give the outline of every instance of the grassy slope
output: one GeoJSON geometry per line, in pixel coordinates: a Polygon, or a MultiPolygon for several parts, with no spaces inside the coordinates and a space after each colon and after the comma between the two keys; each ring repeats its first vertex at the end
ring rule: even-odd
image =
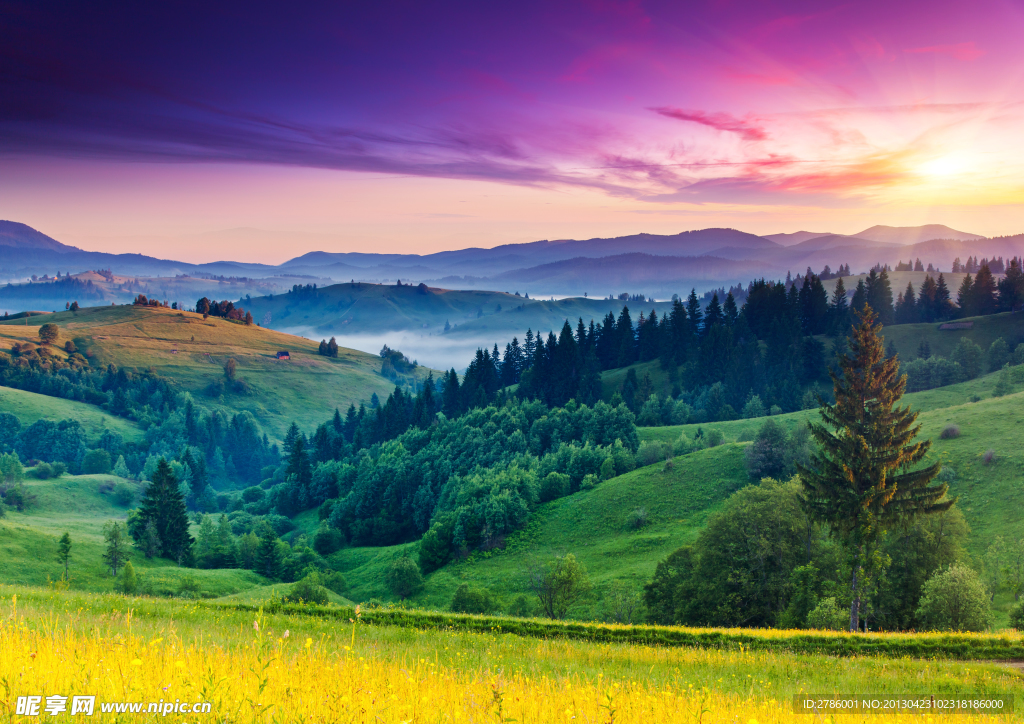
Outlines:
{"type": "MultiPolygon", "coordinates": [[[[531,561],[544,561],[556,554],[571,552],[589,569],[599,593],[619,579],[637,588],[650,578],[658,561],[696,535],[710,514],[728,495],[744,483],[742,445],[726,445],[675,460],[674,470],[665,471],[662,465],[649,466],[604,482],[591,491],[582,492],[541,506],[529,529],[511,538],[505,551],[489,555],[477,555],[462,563],[451,565],[431,575],[423,592],[412,601],[418,606],[446,607],[459,583],[489,587],[507,605],[517,594],[528,593],[526,575],[531,561]],[[649,511],[650,524],[638,532],[627,528],[627,515],[640,506],[649,511]]],[[[382,579],[387,563],[406,552],[416,557],[416,544],[383,548],[352,548],[342,550],[330,559],[344,573],[350,585],[349,596],[358,601],[372,597],[389,598],[382,579]]]]}
{"type": "Polygon", "coordinates": [[[150,368],[173,379],[199,399],[203,405],[228,412],[251,411],[271,436],[281,438],[293,419],[306,429],[327,419],[335,409],[369,400],[373,392],[385,397],[395,386],[379,374],[380,358],[354,350],[342,349],[337,360],[317,355],[318,342],[254,326],[247,327],[227,320],[165,309],[117,306],[82,309],[77,313],[65,312],[29,319],[29,325],[0,322],[0,345],[24,340],[38,341],[38,328],[44,319],[61,327],[60,345],[70,338],[88,356],[93,367],[102,367],[110,363],[142,369],[150,368]],[[239,362],[237,376],[252,385],[253,395],[229,393],[212,400],[202,392],[212,381],[223,379],[223,363],[231,356],[239,362]],[[283,349],[291,351],[291,361],[276,361],[275,352],[283,349]]]}
{"type": "MultiPolygon", "coordinates": [[[[25,481],[26,489],[37,497],[36,503],[22,512],[8,510],[5,518],[0,520],[0,582],[24,585],[46,585],[48,580],[59,580],[63,569],[57,561],[57,539],[65,532],[70,533],[73,543],[71,567],[72,588],[93,591],[111,591],[114,583],[102,561],[104,546],[102,528],[109,521],[126,521],[126,509],[115,505],[109,495],[100,492],[100,486],[120,480],[112,475],[64,476],[55,479],[38,480],[30,476],[25,481]]],[[[182,569],[164,559],[147,559],[133,550],[130,558],[142,577],[149,580],[157,592],[175,592],[182,575],[191,574],[199,581],[203,594],[209,596],[236,593],[265,583],[265,579],[249,571],[229,570],[210,571],[182,569]]],[[[125,481],[137,489],[139,485],[136,481],[125,481]]]]}
{"type": "Polygon", "coordinates": [[[58,420],[73,419],[78,420],[90,438],[98,437],[105,429],[110,429],[121,434],[126,441],[137,441],[143,432],[132,422],[109,414],[95,406],[87,404],[4,387],[0,387],[0,411],[13,413],[25,427],[40,419],[58,420]]]}

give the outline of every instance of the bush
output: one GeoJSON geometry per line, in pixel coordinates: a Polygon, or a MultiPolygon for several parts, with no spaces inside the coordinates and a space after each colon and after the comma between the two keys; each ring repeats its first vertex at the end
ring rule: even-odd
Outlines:
{"type": "Polygon", "coordinates": [[[761,399],[758,395],[753,395],[745,404],[742,411],[742,417],[748,419],[762,417],[767,415],[767,411],[761,399]]]}
{"type": "Polygon", "coordinates": [[[525,595],[519,594],[510,606],[508,612],[510,616],[521,617],[525,618],[533,616],[533,608],[525,595]]]}
{"type": "Polygon", "coordinates": [[[707,442],[707,447],[715,447],[724,443],[725,441],[724,433],[718,428],[710,428],[705,435],[707,442]]]}
{"type": "Polygon", "coordinates": [[[112,493],[113,501],[119,506],[127,508],[134,502],[135,497],[135,493],[131,487],[123,481],[119,481],[114,487],[112,493]]]}
{"type": "Polygon", "coordinates": [[[789,449],[789,437],[781,425],[769,417],[760,427],[754,439],[753,444],[746,448],[745,453],[746,466],[749,477],[754,480],[760,480],[764,478],[783,479],[791,467],[789,449]]]}
{"type": "Polygon", "coordinates": [[[53,468],[49,463],[41,462],[35,467],[34,472],[35,477],[40,480],[46,480],[53,477],[53,468]]]}
{"type": "Polygon", "coordinates": [[[627,518],[627,527],[634,530],[638,530],[646,526],[649,521],[649,515],[647,509],[644,507],[639,507],[632,511],[627,518]]]}
{"type": "Polygon", "coordinates": [[[568,494],[570,487],[570,478],[567,474],[552,472],[547,475],[541,482],[539,493],[539,500],[542,502],[552,501],[568,494]]]}
{"type": "Polygon", "coordinates": [[[638,466],[643,467],[658,463],[665,460],[668,456],[664,447],[661,442],[644,440],[641,444],[637,453],[636,458],[638,466]]]}
{"type": "Polygon", "coordinates": [[[322,585],[330,591],[343,596],[347,588],[347,583],[342,574],[336,571],[325,571],[320,573],[322,585]]]}
{"type": "Polygon", "coordinates": [[[963,337],[951,353],[950,359],[960,365],[967,379],[973,379],[979,376],[982,372],[984,353],[980,346],[979,346],[967,337],[963,337]]]}
{"type": "Polygon", "coordinates": [[[309,604],[325,605],[329,602],[328,589],[323,586],[319,573],[315,571],[311,571],[292,586],[286,598],[290,602],[298,602],[309,604]]]}
{"type": "Polygon", "coordinates": [[[416,593],[422,589],[424,581],[418,565],[411,558],[403,557],[392,562],[388,568],[385,577],[385,582],[392,594],[404,599],[416,593]]]}
{"type": "Polygon", "coordinates": [[[127,595],[133,595],[139,591],[139,580],[131,561],[127,561],[123,569],[117,584],[117,590],[127,595]]]}
{"type": "Polygon", "coordinates": [[[1024,600],[1022,600],[1010,611],[1009,618],[1009,625],[1019,631],[1024,630],[1024,600]]]}
{"type": "Polygon", "coordinates": [[[946,570],[936,572],[924,585],[917,613],[922,625],[933,630],[972,631],[982,631],[988,627],[990,620],[989,597],[984,585],[975,571],[961,564],[955,564],[946,570]]]}
{"type": "Polygon", "coordinates": [[[246,503],[252,503],[262,501],[266,494],[264,490],[257,486],[253,486],[242,491],[242,500],[246,503]]]}
{"type": "Polygon", "coordinates": [[[344,543],[344,538],[342,533],[338,529],[327,527],[321,527],[316,533],[313,538],[313,547],[316,552],[323,556],[328,556],[341,549],[344,543]]]}
{"type": "Polygon", "coordinates": [[[956,424],[951,424],[944,427],[940,434],[940,439],[946,440],[958,438],[961,434],[960,428],[956,424]]]}
{"type": "Polygon", "coordinates": [[[591,474],[586,474],[580,484],[580,490],[582,491],[594,489],[600,481],[597,475],[591,474]]]}
{"type": "Polygon", "coordinates": [[[194,599],[200,597],[201,586],[199,581],[193,574],[185,574],[179,581],[177,593],[178,597],[194,599]]]}
{"type": "Polygon", "coordinates": [[[112,466],[110,453],[104,449],[94,449],[88,451],[83,459],[82,468],[83,474],[107,474],[111,472],[112,466]]]}
{"type": "Polygon", "coordinates": [[[470,588],[468,584],[463,583],[459,585],[454,595],[449,609],[454,612],[476,614],[487,614],[493,609],[493,602],[490,593],[484,589],[470,588]]]}
{"type": "Polygon", "coordinates": [[[839,606],[834,597],[828,597],[820,600],[816,607],[807,614],[807,626],[812,629],[841,631],[849,628],[850,618],[850,613],[839,606]]]}
{"type": "Polygon", "coordinates": [[[991,373],[1001,369],[1009,362],[1011,357],[1009,344],[1001,337],[993,341],[986,353],[988,369],[991,373]]]}
{"type": "Polygon", "coordinates": [[[607,480],[616,476],[615,463],[614,458],[608,455],[602,463],[600,469],[600,480],[607,480]]]}

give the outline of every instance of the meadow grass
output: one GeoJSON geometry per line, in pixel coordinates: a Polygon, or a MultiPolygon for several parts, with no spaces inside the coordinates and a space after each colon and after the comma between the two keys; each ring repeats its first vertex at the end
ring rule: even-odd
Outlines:
{"type": "MultiPolygon", "coordinates": [[[[192,393],[204,406],[234,414],[248,409],[272,438],[281,439],[289,425],[296,420],[306,430],[328,420],[336,407],[344,413],[349,404],[368,403],[373,393],[385,399],[395,384],[379,374],[382,362],[378,356],[343,348],[336,359],[318,355],[319,342],[263,328],[176,310],[128,305],[90,308],[29,318],[29,326],[17,321],[0,322],[0,345],[26,341],[38,342],[38,328],[44,321],[61,327],[58,346],[71,339],[89,359],[92,367],[105,368],[108,364],[152,370],[177,382],[181,389],[192,393]],[[226,392],[213,399],[205,394],[210,384],[224,379],[223,365],[230,357],[238,361],[237,376],[249,385],[249,393],[226,392]],[[276,352],[288,350],[292,359],[278,362],[276,352]]],[[[429,370],[420,367],[416,376],[425,378],[429,370]]]]}
{"type": "Polygon", "coordinates": [[[96,439],[106,430],[117,432],[128,442],[138,442],[142,436],[142,431],[135,423],[112,415],[93,405],[0,386],[0,411],[10,413],[17,417],[23,426],[27,426],[41,419],[57,421],[65,419],[73,419],[78,421],[90,439],[96,439]]]}
{"type": "MultiPolygon", "coordinates": [[[[660,647],[529,638],[499,632],[481,633],[363,625],[359,620],[341,622],[295,614],[262,614],[199,603],[0,587],[0,678],[6,691],[0,700],[10,708],[16,696],[28,693],[96,694],[100,701],[209,700],[217,720],[440,722],[529,721],[760,722],[817,721],[816,715],[794,715],[790,702],[794,694],[821,696],[852,693],[882,697],[1011,698],[1020,688],[1020,671],[996,664],[900,658],[836,657],[768,651],[660,647]]],[[[838,714],[830,722],[861,721],[860,715],[838,714]]],[[[879,721],[911,721],[911,715],[900,714],[879,721]]],[[[953,721],[956,716],[938,714],[932,721],[953,721]]],[[[1006,715],[988,720],[1009,721],[1020,719],[1006,715]]]]}

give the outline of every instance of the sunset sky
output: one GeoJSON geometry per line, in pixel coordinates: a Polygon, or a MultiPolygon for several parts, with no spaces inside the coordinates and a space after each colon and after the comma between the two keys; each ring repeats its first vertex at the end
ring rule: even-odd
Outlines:
{"type": "Polygon", "coordinates": [[[506,2],[102,3],[0,2],[0,218],[20,221],[81,248],[204,261],[228,258],[276,263],[310,250],[419,252],[549,238],[575,238],[727,226],[757,233],[807,230],[851,233],[875,224],[941,223],[987,236],[1024,232],[1024,4],[1002,0],[827,3],[718,0],[707,2],[506,2]]]}

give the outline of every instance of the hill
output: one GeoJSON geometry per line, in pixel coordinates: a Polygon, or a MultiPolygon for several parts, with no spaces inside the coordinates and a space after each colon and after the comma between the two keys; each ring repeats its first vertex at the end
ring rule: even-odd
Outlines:
{"type": "Polygon", "coordinates": [[[866,239],[879,242],[904,245],[915,244],[935,239],[949,239],[959,241],[983,240],[985,237],[970,233],[958,231],[947,226],[939,224],[929,224],[915,227],[896,227],[881,225],[873,226],[854,235],[866,239]]]}
{"type": "Polygon", "coordinates": [[[4,220],[0,220],[0,246],[18,249],[41,250],[60,252],[81,251],[76,247],[66,245],[22,223],[4,220]]]}
{"type": "Polygon", "coordinates": [[[131,421],[111,415],[96,406],[81,402],[73,401],[0,386],[0,411],[14,414],[24,426],[30,425],[40,419],[57,420],[72,419],[77,420],[90,438],[97,438],[106,428],[118,433],[127,441],[133,442],[142,437],[142,430],[131,421]]]}
{"type": "MultiPolygon", "coordinates": [[[[61,327],[59,345],[70,338],[96,368],[110,364],[151,370],[174,381],[211,409],[221,409],[230,414],[249,409],[270,436],[280,438],[293,420],[306,428],[324,422],[338,406],[343,412],[350,403],[368,402],[373,392],[385,397],[394,389],[394,382],[380,375],[381,361],[377,356],[342,348],[336,360],[318,355],[318,342],[260,327],[244,325],[224,319],[168,309],[128,305],[89,308],[14,321],[0,322],[0,344],[38,340],[38,328],[44,321],[61,327]],[[225,393],[211,398],[207,393],[212,383],[224,379],[223,365],[230,357],[237,361],[237,377],[245,381],[249,390],[247,394],[225,393]],[[280,362],[275,355],[280,350],[290,351],[290,360],[280,362]]],[[[421,369],[415,374],[424,379],[429,370],[421,369]]]]}

